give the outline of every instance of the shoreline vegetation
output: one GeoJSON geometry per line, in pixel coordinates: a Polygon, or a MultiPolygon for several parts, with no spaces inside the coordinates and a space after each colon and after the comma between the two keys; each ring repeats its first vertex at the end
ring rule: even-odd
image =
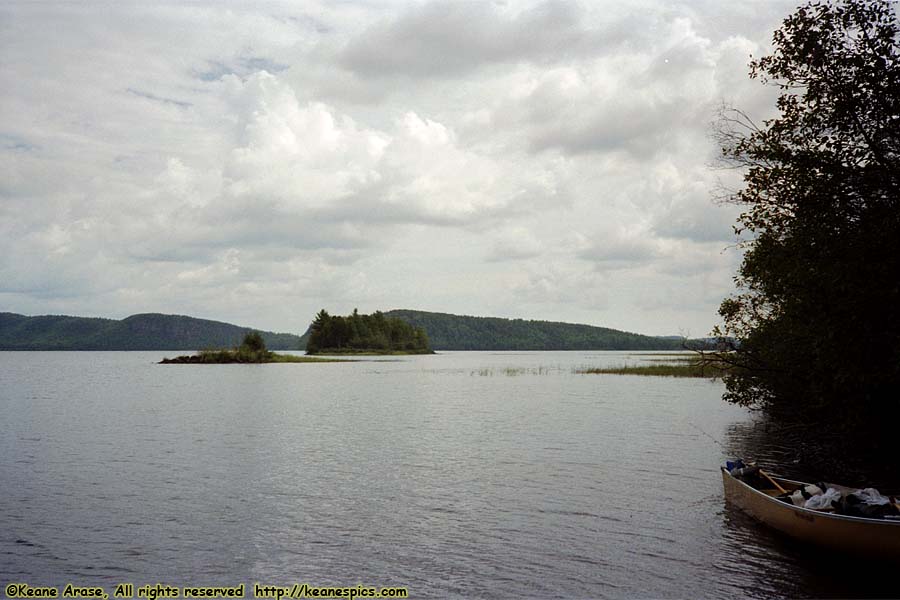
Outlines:
{"type": "Polygon", "coordinates": [[[240,346],[230,349],[205,349],[194,355],[183,355],[171,359],[163,358],[159,364],[248,364],[281,363],[341,362],[346,362],[339,359],[321,358],[279,354],[267,350],[262,336],[257,332],[251,332],[246,335],[240,346]]]}
{"type": "Polygon", "coordinates": [[[251,364],[278,363],[348,362],[337,359],[278,354],[273,352],[268,352],[266,356],[249,360],[242,356],[235,350],[203,350],[195,355],[185,355],[172,358],[165,358],[158,364],[232,364],[236,363],[251,364]]]}
{"type": "MultiPolygon", "coordinates": [[[[397,350],[393,351],[372,349],[359,350],[343,348],[342,349],[330,348],[328,349],[322,349],[315,352],[315,356],[389,356],[411,355],[432,354],[437,354],[433,351],[397,350]]],[[[309,356],[312,360],[316,360],[316,358],[309,356]]]]}
{"type": "Polygon", "coordinates": [[[535,367],[483,367],[469,371],[471,376],[491,377],[493,376],[556,375],[564,373],[579,374],[601,374],[650,376],[654,377],[703,378],[714,380],[721,379],[726,372],[734,367],[728,363],[728,356],[720,358],[717,354],[705,353],[701,356],[681,354],[677,355],[655,354],[637,355],[642,358],[648,356],[662,356],[667,358],[653,358],[641,363],[599,367],[584,366],[578,367],[564,367],[560,365],[542,365],[535,367]]]}
{"type": "MultiPolygon", "coordinates": [[[[775,115],[756,124],[742,109],[723,105],[713,131],[721,151],[721,168],[743,172],[743,186],[725,192],[719,202],[743,207],[735,226],[743,256],[734,278],[735,291],[721,302],[718,313],[723,322],[712,334],[740,341],[729,358],[736,366],[727,374],[724,400],[743,407],[760,410],[779,422],[808,428],[810,438],[836,440],[870,448],[885,461],[896,454],[896,426],[900,419],[900,290],[900,126],[900,18],[892,0],[806,1],[786,18],[774,33],[770,52],[750,62],[750,77],[779,92],[775,115]]],[[[830,443],[817,461],[836,460],[849,448],[830,443]]]]}

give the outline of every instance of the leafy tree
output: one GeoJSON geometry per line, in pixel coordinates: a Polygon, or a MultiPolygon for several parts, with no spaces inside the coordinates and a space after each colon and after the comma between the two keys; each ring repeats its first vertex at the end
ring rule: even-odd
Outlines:
{"type": "Polygon", "coordinates": [[[743,261],[736,277],[737,293],[723,302],[719,311],[724,321],[717,333],[740,341],[730,358],[736,367],[726,379],[728,400],[788,417],[824,422],[844,421],[854,425],[883,422],[900,415],[900,165],[900,65],[897,18],[889,0],[846,0],[838,2],[810,2],[789,15],[773,36],[773,53],[750,63],[752,77],[779,88],[778,116],[758,126],[736,109],[723,109],[719,133],[726,161],[746,169],[743,188],[730,199],[747,207],[735,230],[747,236],[743,261]]]}
{"type": "Polygon", "coordinates": [[[241,347],[246,349],[251,352],[262,352],[266,351],[266,346],[264,340],[259,332],[254,331],[246,334],[242,342],[241,347]]]}
{"type": "Polygon", "coordinates": [[[259,332],[253,331],[246,334],[237,350],[238,357],[244,362],[260,362],[266,359],[270,354],[267,350],[264,340],[259,332]]]}

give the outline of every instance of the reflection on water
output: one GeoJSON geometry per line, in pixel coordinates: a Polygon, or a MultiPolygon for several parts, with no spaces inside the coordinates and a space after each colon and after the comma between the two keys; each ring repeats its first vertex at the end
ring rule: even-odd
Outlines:
{"type": "Polygon", "coordinates": [[[804,598],[897,598],[896,567],[885,562],[858,559],[797,542],[761,524],[731,505],[726,505],[722,514],[724,550],[716,568],[721,570],[724,578],[737,582],[741,596],[757,598],[789,597],[804,598]]]}
{"type": "Polygon", "coordinates": [[[405,585],[418,598],[848,597],[887,596],[880,572],[793,546],[724,504],[718,465],[731,456],[753,456],[782,466],[784,475],[811,475],[790,458],[791,443],[774,444],[747,411],[721,402],[722,383],[699,380],[575,374],[573,369],[644,360],[637,353],[459,353],[346,363],[250,365],[156,365],[164,353],[34,353],[0,353],[0,581],[53,584],[169,583],[175,585],[306,582],[318,585],[405,585]]]}
{"type": "Polygon", "coordinates": [[[755,459],[778,474],[793,479],[812,482],[819,481],[833,482],[856,487],[875,487],[886,494],[900,495],[897,463],[892,457],[871,449],[870,440],[854,438],[824,431],[820,428],[804,428],[798,425],[782,426],[758,414],[754,419],[736,422],[728,426],[725,436],[725,446],[731,456],[755,459]]]}

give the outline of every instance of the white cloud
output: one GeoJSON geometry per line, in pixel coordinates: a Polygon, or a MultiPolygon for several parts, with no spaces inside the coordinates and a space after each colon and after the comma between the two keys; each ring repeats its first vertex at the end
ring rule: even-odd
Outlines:
{"type": "Polygon", "coordinates": [[[632,3],[352,3],[180,4],[6,4],[0,11],[0,307],[26,313],[57,312],[114,316],[153,310],[195,314],[276,329],[304,329],[315,310],[412,308],[586,322],[653,333],[684,327],[703,334],[716,320],[714,308],[729,286],[735,260],[720,254],[730,239],[735,207],[716,207],[710,200],[718,175],[707,167],[716,155],[707,128],[720,101],[733,101],[762,116],[771,111],[772,93],[745,78],[747,55],[765,52],[771,30],[790,8],[781,0],[746,4],[642,0],[632,3]],[[662,307],[646,305],[647,287],[665,288],[662,307]]]}
{"type": "Polygon", "coordinates": [[[490,3],[470,2],[447,2],[442,0],[415,6],[390,22],[375,24],[349,41],[338,56],[339,63],[355,73],[369,77],[401,76],[427,78],[457,75],[487,64],[529,60],[558,62],[579,54],[594,52],[608,45],[610,39],[621,39],[621,33],[613,30],[593,31],[584,28],[583,10],[576,3],[546,2],[519,10],[490,3]]]}

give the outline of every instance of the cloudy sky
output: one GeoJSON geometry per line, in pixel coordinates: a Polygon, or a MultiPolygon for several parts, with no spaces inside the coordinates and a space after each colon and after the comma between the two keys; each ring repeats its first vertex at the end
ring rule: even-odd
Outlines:
{"type": "Polygon", "coordinates": [[[713,168],[716,154],[709,127],[721,102],[737,105],[759,119],[771,114],[774,92],[747,78],[747,59],[768,52],[772,32],[797,2],[768,1],[416,2],[349,0],[338,2],[5,2],[0,5],[0,311],[117,317],[144,311],[187,314],[273,330],[303,332],[318,308],[338,313],[408,308],[466,314],[580,322],[646,333],[705,335],[717,321],[716,310],[740,260],[731,228],[738,208],[714,204],[717,185],[736,186],[738,174],[713,168]]]}

